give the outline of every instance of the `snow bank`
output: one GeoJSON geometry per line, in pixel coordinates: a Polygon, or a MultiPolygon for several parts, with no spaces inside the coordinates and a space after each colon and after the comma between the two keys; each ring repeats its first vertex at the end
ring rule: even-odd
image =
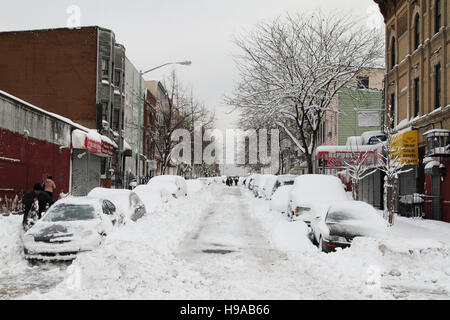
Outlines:
{"type": "Polygon", "coordinates": [[[204,188],[204,184],[201,181],[197,180],[187,180],[186,182],[189,196],[192,196],[199,192],[204,188]]]}
{"type": "Polygon", "coordinates": [[[79,275],[78,281],[74,281],[69,275],[66,280],[46,294],[34,293],[22,298],[31,299],[179,299],[193,296],[189,291],[196,287],[203,281],[199,273],[189,270],[184,261],[177,258],[174,253],[182,240],[198,226],[200,220],[204,217],[205,209],[212,197],[211,192],[202,192],[202,194],[166,203],[158,212],[145,216],[136,223],[130,223],[108,236],[105,241],[97,250],[80,254],[70,267],[79,275]]]}
{"type": "Polygon", "coordinates": [[[0,216],[0,277],[19,273],[28,267],[23,254],[23,248],[21,236],[22,236],[22,221],[23,217],[20,215],[13,215],[9,216],[0,216]]]}
{"type": "Polygon", "coordinates": [[[301,221],[292,222],[288,221],[286,217],[282,215],[277,211],[270,211],[268,205],[270,202],[265,200],[253,198],[248,192],[247,196],[251,204],[252,218],[260,222],[267,233],[268,238],[274,247],[283,251],[290,252],[315,251],[316,249],[312,244],[308,237],[309,229],[305,223],[301,221]]]}

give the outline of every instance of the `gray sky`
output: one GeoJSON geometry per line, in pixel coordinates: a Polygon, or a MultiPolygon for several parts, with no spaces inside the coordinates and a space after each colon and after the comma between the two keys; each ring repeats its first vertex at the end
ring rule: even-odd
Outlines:
{"type": "MultiPolygon", "coordinates": [[[[358,16],[379,19],[380,15],[377,11],[373,0],[198,0],[131,0],[127,1],[109,0],[42,0],[38,1],[20,0],[1,0],[2,6],[0,13],[0,30],[4,31],[62,27],[66,27],[69,16],[66,9],[71,5],[77,5],[81,10],[81,26],[97,25],[113,30],[116,35],[116,40],[126,46],[127,55],[138,69],[145,70],[167,62],[186,60],[192,60],[193,65],[189,67],[177,66],[179,76],[185,85],[192,87],[195,95],[209,107],[216,110],[218,129],[232,128],[236,116],[224,114],[230,109],[223,105],[223,95],[230,93],[238,76],[232,56],[237,50],[232,41],[234,35],[250,29],[260,20],[272,19],[286,12],[304,12],[316,9],[329,10],[338,9],[358,16]]],[[[146,79],[160,79],[171,71],[171,66],[162,70],[146,75],[146,79]]]]}

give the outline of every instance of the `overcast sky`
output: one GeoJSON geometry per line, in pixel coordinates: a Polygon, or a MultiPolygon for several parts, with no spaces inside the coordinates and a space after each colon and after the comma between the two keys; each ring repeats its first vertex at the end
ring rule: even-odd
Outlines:
{"type": "MultiPolygon", "coordinates": [[[[193,88],[195,95],[209,107],[216,110],[218,120],[217,127],[223,129],[233,127],[236,117],[226,115],[228,108],[223,105],[223,95],[230,93],[238,77],[232,56],[237,50],[232,41],[234,35],[250,29],[261,19],[266,20],[274,18],[286,12],[308,12],[315,9],[348,11],[356,16],[380,19],[373,0],[209,0],[131,0],[127,1],[109,0],[42,0],[38,1],[20,0],[0,0],[2,4],[0,12],[0,30],[4,31],[62,27],[66,27],[69,16],[67,9],[72,5],[77,5],[81,11],[81,26],[97,25],[113,30],[117,41],[126,47],[127,55],[138,69],[145,70],[167,62],[186,60],[192,60],[193,64],[189,67],[180,66],[176,68],[183,83],[193,88]]],[[[160,79],[172,71],[171,67],[146,75],[147,80],[160,79]]]]}

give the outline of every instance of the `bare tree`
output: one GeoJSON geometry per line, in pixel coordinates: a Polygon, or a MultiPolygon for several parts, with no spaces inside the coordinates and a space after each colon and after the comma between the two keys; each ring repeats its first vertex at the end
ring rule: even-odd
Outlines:
{"type": "Polygon", "coordinates": [[[373,168],[374,164],[369,162],[369,156],[373,154],[367,150],[361,157],[359,157],[351,162],[346,162],[345,164],[347,172],[351,179],[352,183],[352,196],[354,200],[359,200],[359,185],[360,181],[371,175],[377,171],[377,169],[373,168]],[[369,169],[371,165],[373,169],[369,169]]]}
{"type": "Polygon", "coordinates": [[[167,170],[172,160],[174,148],[178,142],[172,140],[172,136],[175,131],[179,129],[186,129],[192,134],[194,130],[194,124],[198,123],[207,128],[211,128],[215,120],[214,114],[201,103],[195,99],[191,90],[190,94],[182,85],[175,71],[172,71],[171,75],[162,82],[167,91],[167,95],[163,98],[157,97],[157,100],[154,112],[156,120],[153,129],[150,125],[145,129],[150,133],[151,141],[155,148],[161,160],[161,167],[160,174],[166,174],[167,170]]]}
{"type": "Polygon", "coordinates": [[[386,135],[386,140],[384,143],[384,152],[379,153],[378,169],[385,173],[383,198],[385,211],[384,210],[385,219],[387,219],[390,225],[394,224],[395,205],[397,196],[399,175],[410,171],[413,169],[402,170],[405,164],[402,160],[401,155],[401,150],[395,142],[395,130],[393,124],[393,118],[391,114],[391,107],[389,104],[387,116],[387,121],[384,126],[384,131],[386,135]]]}
{"type": "Polygon", "coordinates": [[[226,98],[227,103],[241,110],[241,123],[244,127],[261,126],[272,127],[276,126],[285,131],[299,149],[305,154],[309,172],[313,172],[313,157],[320,125],[333,97],[365,68],[375,65],[383,56],[383,38],[381,34],[361,26],[352,17],[333,14],[324,15],[320,12],[311,16],[288,15],[268,23],[259,23],[254,31],[236,39],[236,44],[243,52],[236,60],[241,78],[231,97],[226,98]],[[288,122],[295,125],[289,127],[288,122]]]}

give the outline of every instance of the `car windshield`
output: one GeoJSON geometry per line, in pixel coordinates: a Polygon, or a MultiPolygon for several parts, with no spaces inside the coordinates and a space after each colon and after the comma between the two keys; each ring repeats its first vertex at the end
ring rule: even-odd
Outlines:
{"type": "Polygon", "coordinates": [[[328,222],[337,223],[342,222],[347,220],[351,220],[358,219],[358,218],[354,216],[351,212],[345,211],[339,210],[341,211],[333,211],[328,213],[326,220],[327,224],[328,222]]]}
{"type": "Polygon", "coordinates": [[[50,222],[64,222],[86,220],[91,220],[95,219],[95,210],[92,205],[70,204],[60,204],[55,206],[44,216],[43,221],[50,222]]]}

